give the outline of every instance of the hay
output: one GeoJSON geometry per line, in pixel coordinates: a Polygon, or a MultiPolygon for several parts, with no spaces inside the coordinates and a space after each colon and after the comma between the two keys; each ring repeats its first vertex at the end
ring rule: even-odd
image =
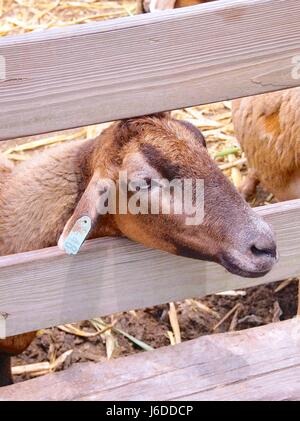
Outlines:
{"type": "Polygon", "coordinates": [[[0,35],[17,34],[42,30],[47,28],[56,27],[60,27],[75,24],[85,23],[97,20],[103,20],[135,14],[136,5],[134,0],[123,1],[109,0],[54,0],[50,2],[47,0],[3,0],[0,3],[0,35]]]}

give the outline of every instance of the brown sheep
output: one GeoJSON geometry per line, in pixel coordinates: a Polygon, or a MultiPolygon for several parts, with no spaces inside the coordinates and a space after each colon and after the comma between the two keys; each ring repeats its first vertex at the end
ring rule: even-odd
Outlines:
{"type": "Polygon", "coordinates": [[[296,88],[242,99],[233,101],[233,120],[237,137],[247,158],[249,166],[249,174],[241,188],[242,193],[246,198],[253,194],[258,183],[261,182],[263,186],[280,200],[288,200],[300,198],[300,88],[296,88]]]}
{"type": "MultiPolygon", "coordinates": [[[[264,276],[272,267],[277,258],[274,236],[270,228],[246,203],[208,155],[201,132],[191,124],[175,120],[163,114],[114,123],[97,138],[89,141],[80,141],[51,148],[14,168],[6,160],[1,159],[0,222],[0,255],[4,255],[32,250],[55,245],[59,239],[62,246],[77,220],[83,216],[90,216],[93,228],[89,238],[124,235],[147,246],[160,249],[178,255],[217,262],[233,273],[248,277],[264,276]],[[161,191],[160,186],[153,187],[150,181],[154,179],[203,179],[205,184],[204,199],[204,220],[200,225],[192,226],[185,223],[185,215],[117,214],[99,215],[97,204],[101,190],[107,188],[107,179],[118,181],[119,171],[127,171],[129,180],[134,180],[137,176],[145,181],[146,190],[142,193],[151,195],[155,191],[161,191]]],[[[0,341],[2,353],[2,375],[8,371],[8,355],[19,353],[27,347],[35,334],[31,333],[0,341]]],[[[0,381],[4,385],[12,380],[4,376],[0,381]]]]}

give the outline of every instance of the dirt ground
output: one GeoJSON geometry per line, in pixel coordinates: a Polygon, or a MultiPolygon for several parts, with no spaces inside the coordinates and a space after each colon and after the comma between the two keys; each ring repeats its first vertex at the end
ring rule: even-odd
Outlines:
{"type": "MultiPolygon", "coordinates": [[[[234,328],[238,330],[254,327],[281,320],[286,320],[296,315],[297,307],[298,281],[293,281],[281,291],[276,292],[279,282],[239,291],[243,295],[231,296],[211,295],[200,299],[183,301],[176,304],[177,314],[181,335],[183,341],[214,333],[228,332],[232,327],[233,315],[223,322],[219,328],[213,329],[216,325],[231,309],[236,308],[238,312],[234,328]],[[203,305],[212,311],[209,312],[203,305]]],[[[13,365],[24,365],[54,360],[68,351],[73,351],[57,369],[67,369],[73,363],[90,361],[97,362],[104,362],[107,358],[107,348],[105,342],[106,338],[100,335],[89,338],[85,338],[65,332],[56,327],[40,333],[28,349],[20,356],[13,359],[13,365]]],[[[109,324],[113,320],[117,321],[114,326],[142,341],[154,348],[170,345],[168,334],[172,329],[168,315],[169,304],[143,310],[118,314],[103,319],[109,324]]],[[[113,331],[114,348],[112,357],[114,358],[144,351],[122,335],[113,331]]],[[[96,332],[90,322],[86,321],[76,325],[84,332],[96,332]]],[[[32,373],[14,377],[16,382],[32,378],[32,373]]]]}

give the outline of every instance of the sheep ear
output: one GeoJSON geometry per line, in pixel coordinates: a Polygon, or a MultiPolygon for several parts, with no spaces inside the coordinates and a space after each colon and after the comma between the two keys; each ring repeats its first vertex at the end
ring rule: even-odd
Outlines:
{"type": "Polygon", "coordinates": [[[86,238],[87,238],[92,229],[103,212],[99,208],[99,198],[102,191],[107,191],[108,187],[106,180],[101,178],[99,172],[95,172],[74,211],[72,215],[66,224],[58,242],[59,248],[69,254],[77,254],[86,238]]]}

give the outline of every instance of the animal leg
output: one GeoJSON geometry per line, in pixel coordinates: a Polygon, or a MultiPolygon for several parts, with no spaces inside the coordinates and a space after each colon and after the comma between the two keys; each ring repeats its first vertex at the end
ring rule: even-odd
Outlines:
{"type": "Polygon", "coordinates": [[[11,368],[11,358],[8,354],[2,353],[0,353],[0,387],[10,385],[13,383],[11,368]]]}
{"type": "Polygon", "coordinates": [[[248,172],[248,174],[246,178],[241,185],[239,189],[239,190],[241,194],[246,200],[250,198],[251,196],[255,194],[256,190],[257,187],[260,182],[256,170],[252,168],[250,168],[248,172]]]}

